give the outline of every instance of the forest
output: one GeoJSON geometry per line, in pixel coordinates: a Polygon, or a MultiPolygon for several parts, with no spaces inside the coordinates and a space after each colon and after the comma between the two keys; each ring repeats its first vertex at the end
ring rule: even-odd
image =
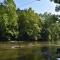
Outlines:
{"type": "MultiPolygon", "coordinates": [[[[27,9],[22,10],[19,8],[16,9],[16,5],[13,0],[4,0],[4,2],[2,3],[0,3],[0,41],[8,41],[12,40],[17,41],[51,41],[51,42],[55,41],[59,41],[60,39],[60,20],[58,15],[53,14],[45,12],[44,14],[39,13],[39,14],[34,11],[31,7],[27,9]]],[[[56,6],[55,10],[59,12],[60,6],[56,6]]],[[[59,4],[60,4],[60,2],[58,3],[57,0],[52,0],[51,0],[52,2],[55,1],[53,2],[59,4]]]]}

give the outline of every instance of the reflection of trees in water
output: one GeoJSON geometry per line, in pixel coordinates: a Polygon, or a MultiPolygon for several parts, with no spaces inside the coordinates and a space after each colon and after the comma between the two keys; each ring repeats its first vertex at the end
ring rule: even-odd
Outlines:
{"type": "Polygon", "coordinates": [[[42,58],[45,58],[41,56],[41,50],[40,49],[34,50],[32,51],[32,53],[28,54],[19,57],[18,60],[40,60],[41,59],[42,60],[42,58]],[[42,58],[41,58],[42,57],[42,58]]]}
{"type": "Polygon", "coordinates": [[[57,56],[57,60],[60,60],[60,48],[57,48],[57,53],[56,51],[57,56]]]}
{"type": "Polygon", "coordinates": [[[33,58],[32,54],[27,54],[29,55],[24,55],[18,58],[18,60],[33,60],[33,58]]]}
{"type": "Polygon", "coordinates": [[[51,54],[48,48],[47,47],[43,47],[41,50],[43,58],[46,60],[51,60],[51,54]]]}
{"type": "Polygon", "coordinates": [[[32,50],[32,52],[30,53],[19,57],[18,60],[40,60],[41,57],[39,56],[41,56],[40,51],[41,53],[40,49],[36,49],[38,50],[32,50]]]}
{"type": "Polygon", "coordinates": [[[56,53],[55,55],[56,51],[53,50],[55,50],[54,46],[53,48],[43,47],[36,50],[33,50],[31,53],[27,54],[24,55],[19,57],[18,60],[56,60],[56,53]]]}

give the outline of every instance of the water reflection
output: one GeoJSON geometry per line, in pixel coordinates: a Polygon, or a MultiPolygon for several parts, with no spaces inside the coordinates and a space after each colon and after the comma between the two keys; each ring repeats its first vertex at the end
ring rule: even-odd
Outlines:
{"type": "Polygon", "coordinates": [[[32,52],[31,54],[24,55],[18,58],[18,60],[52,60],[51,57],[51,55],[48,48],[46,47],[44,47],[42,48],[32,52]]]}
{"type": "Polygon", "coordinates": [[[57,58],[57,60],[60,60],[60,58],[57,58]]]}
{"type": "Polygon", "coordinates": [[[19,57],[18,60],[34,60],[31,58],[33,58],[32,54],[30,54],[28,55],[19,57]]]}
{"type": "Polygon", "coordinates": [[[32,52],[26,55],[21,56],[17,59],[20,60],[40,60],[41,56],[40,58],[41,54],[41,52],[38,48],[38,50],[32,50],[32,52]]]}
{"type": "Polygon", "coordinates": [[[57,48],[57,53],[56,51],[57,56],[57,60],[60,60],[60,48],[57,48]]]}
{"type": "Polygon", "coordinates": [[[48,48],[47,47],[43,47],[41,53],[42,51],[42,55],[45,60],[51,60],[51,54],[48,48]]]}

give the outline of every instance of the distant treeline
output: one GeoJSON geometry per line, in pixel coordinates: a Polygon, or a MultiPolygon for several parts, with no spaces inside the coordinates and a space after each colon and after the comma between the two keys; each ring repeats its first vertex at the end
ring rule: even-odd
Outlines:
{"type": "Polygon", "coordinates": [[[13,0],[4,0],[4,2],[2,3],[0,3],[0,41],[1,41],[15,40],[16,42],[16,40],[21,41],[19,40],[30,41],[36,41],[34,40],[41,41],[55,41],[60,40],[60,20],[57,18],[59,17],[57,17],[54,15],[53,15],[50,13],[45,12],[44,14],[39,14],[34,12],[34,10],[32,10],[32,8],[22,10],[18,9],[20,8],[16,9],[16,6],[13,0]]]}

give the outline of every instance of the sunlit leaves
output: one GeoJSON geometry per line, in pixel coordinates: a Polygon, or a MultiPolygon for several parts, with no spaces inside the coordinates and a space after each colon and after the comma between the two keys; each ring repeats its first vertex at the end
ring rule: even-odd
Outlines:
{"type": "Polygon", "coordinates": [[[28,34],[29,36],[37,36],[41,29],[40,28],[42,28],[40,27],[41,26],[41,22],[40,22],[40,16],[34,12],[31,8],[28,9],[27,10],[21,11],[20,12],[18,11],[17,12],[19,12],[18,15],[19,16],[19,22],[18,23],[19,23],[19,29],[20,29],[20,33],[22,33],[23,34],[24,33],[28,34]],[[20,14],[19,14],[20,13],[20,14]]]}

